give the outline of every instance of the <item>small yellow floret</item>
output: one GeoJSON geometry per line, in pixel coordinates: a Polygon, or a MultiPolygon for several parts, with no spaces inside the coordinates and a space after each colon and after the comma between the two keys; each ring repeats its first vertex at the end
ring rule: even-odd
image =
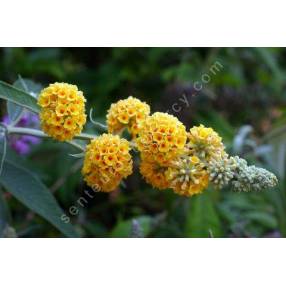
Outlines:
{"type": "Polygon", "coordinates": [[[82,173],[87,184],[94,189],[104,192],[109,192],[115,190],[118,186],[123,178],[125,178],[132,173],[132,159],[129,151],[130,149],[128,140],[121,139],[118,135],[104,134],[92,140],[90,144],[87,146],[82,173]]]}
{"type": "Polygon", "coordinates": [[[81,133],[83,127],[86,121],[85,106],[85,99],[81,91],[78,90],[77,86],[65,83],[56,83],[48,85],[48,87],[42,90],[39,96],[38,103],[41,107],[40,116],[42,130],[47,134],[57,140],[62,141],[69,141],[75,136],[81,133]]]}
{"type": "Polygon", "coordinates": [[[116,103],[112,104],[107,114],[107,120],[108,132],[115,134],[117,134],[123,131],[126,126],[134,139],[138,133],[141,124],[146,118],[150,114],[150,109],[149,105],[131,96],[124,100],[120,100],[116,103]]]}
{"type": "Polygon", "coordinates": [[[141,153],[141,157],[145,160],[150,161],[157,161],[160,165],[164,165],[175,157],[183,152],[187,137],[185,126],[175,117],[166,113],[157,112],[150,116],[143,122],[136,141],[138,149],[141,153]]]}
{"type": "Polygon", "coordinates": [[[161,167],[158,163],[154,162],[144,161],[144,159],[141,163],[140,168],[140,172],[145,179],[147,183],[151,184],[154,188],[157,188],[161,190],[169,188],[170,186],[169,182],[167,181],[165,173],[167,169],[166,167],[161,167]]]}

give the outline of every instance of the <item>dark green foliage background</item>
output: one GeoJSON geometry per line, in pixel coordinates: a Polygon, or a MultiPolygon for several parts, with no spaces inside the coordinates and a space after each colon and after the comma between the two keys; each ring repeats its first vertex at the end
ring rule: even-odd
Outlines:
{"type": "MultiPolygon", "coordinates": [[[[146,237],[286,237],[285,161],[286,147],[286,136],[284,130],[286,119],[286,50],[282,48],[2,48],[0,52],[0,79],[13,84],[19,75],[31,79],[44,85],[57,81],[62,81],[75,84],[83,91],[87,99],[88,109],[93,108],[95,118],[104,123],[107,110],[112,102],[134,95],[150,104],[152,111],[168,111],[178,117],[188,128],[199,123],[212,127],[219,132],[231,155],[236,150],[233,142],[241,127],[250,124],[254,129],[248,140],[257,144],[255,148],[243,145],[240,151],[241,156],[256,164],[274,171],[279,177],[280,185],[274,190],[269,190],[262,193],[233,193],[229,190],[218,191],[209,189],[203,194],[189,199],[176,196],[170,191],[158,191],[145,184],[138,173],[138,162],[136,161],[134,173],[117,192],[110,194],[97,193],[92,200],[83,192],[89,189],[84,184],[80,175],[78,160],[67,155],[74,151],[65,145],[48,140],[33,149],[32,153],[25,159],[33,172],[38,175],[47,186],[53,190],[58,201],[82,237],[128,237],[131,232],[132,219],[137,219],[146,237]],[[84,197],[84,205],[75,216],[69,210],[71,206],[80,206],[77,202],[80,197],[84,197]],[[259,146],[266,143],[272,148],[272,153],[262,152],[259,146]],[[210,69],[218,61],[223,67],[213,74],[210,69]],[[196,81],[203,84],[202,90],[198,92],[193,88],[196,81]],[[211,78],[208,83],[202,83],[204,74],[208,74],[211,78]],[[188,106],[181,100],[183,93],[188,100],[188,106]],[[172,108],[176,102],[175,108],[181,108],[180,112],[175,112],[172,108]],[[271,135],[276,132],[277,136],[271,135]]],[[[21,237],[56,237],[61,236],[54,227],[29,211],[17,201],[4,192],[3,196],[10,209],[11,224],[21,237]]],[[[88,125],[85,131],[95,133],[93,126],[88,125]]],[[[1,114],[5,113],[5,104],[1,104],[1,114]]]]}

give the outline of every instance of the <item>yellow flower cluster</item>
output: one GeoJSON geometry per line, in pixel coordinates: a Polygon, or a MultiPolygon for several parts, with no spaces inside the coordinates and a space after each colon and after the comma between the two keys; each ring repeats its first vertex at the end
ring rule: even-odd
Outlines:
{"type": "Polygon", "coordinates": [[[145,160],[141,162],[140,167],[140,172],[145,179],[147,183],[151,184],[154,188],[157,188],[161,190],[169,188],[169,182],[166,177],[165,173],[167,169],[166,167],[163,167],[159,165],[159,164],[155,162],[150,162],[145,160]]]}
{"type": "Polygon", "coordinates": [[[136,141],[138,149],[141,153],[141,157],[142,161],[140,167],[140,171],[145,180],[153,186],[159,189],[164,189],[171,188],[176,193],[180,195],[189,196],[200,193],[208,186],[208,176],[204,165],[198,157],[191,153],[187,145],[186,147],[187,135],[185,127],[178,119],[171,115],[158,112],[147,118],[143,124],[136,141]]]}
{"type": "Polygon", "coordinates": [[[93,140],[87,145],[82,173],[87,184],[94,189],[106,192],[110,192],[117,188],[123,178],[125,178],[132,173],[132,158],[129,152],[130,148],[128,141],[119,137],[118,135],[104,134],[93,140]]]}
{"type": "Polygon", "coordinates": [[[164,165],[177,156],[183,152],[185,144],[187,139],[187,135],[185,127],[177,118],[171,115],[164,113],[156,112],[151,116],[147,117],[147,119],[143,122],[139,131],[138,137],[136,141],[138,149],[141,153],[142,159],[151,162],[156,162],[160,164],[160,165],[164,165]]]}
{"type": "Polygon", "coordinates": [[[176,194],[187,196],[191,196],[196,194],[200,194],[208,185],[209,181],[209,177],[207,172],[205,169],[204,165],[197,156],[189,156],[183,155],[171,163],[170,166],[166,172],[166,177],[169,182],[170,186],[176,194]]]}
{"type": "Polygon", "coordinates": [[[201,126],[196,126],[190,129],[190,131],[188,134],[188,142],[187,146],[190,150],[190,153],[194,153],[202,160],[207,162],[214,158],[218,157],[222,157],[225,153],[224,146],[222,142],[222,138],[212,128],[208,128],[203,125],[199,125],[201,126]]]}
{"type": "Polygon", "coordinates": [[[50,85],[41,91],[38,99],[38,103],[41,107],[40,116],[42,130],[47,134],[57,140],[62,141],[69,141],[76,135],[80,134],[83,127],[86,121],[85,106],[85,99],[82,92],[78,90],[77,86],[65,83],[55,83],[50,85]]]}
{"type": "Polygon", "coordinates": [[[184,125],[174,116],[164,113],[157,112],[144,121],[140,130],[136,141],[138,149],[141,153],[141,161],[140,171],[146,181],[154,187],[161,189],[172,188],[178,195],[190,196],[201,193],[208,185],[209,179],[206,169],[205,161],[201,157],[207,159],[219,150],[223,148],[220,137],[210,128],[206,128],[202,126],[192,128],[188,134],[184,125]]]}
{"type": "MultiPolygon", "coordinates": [[[[245,187],[245,178],[249,179],[248,186],[263,188],[276,185],[277,180],[274,175],[262,169],[247,166],[242,159],[236,159],[241,165],[239,170],[240,180],[234,176],[232,160],[229,160],[220,136],[214,130],[203,125],[192,127],[188,133],[185,127],[176,117],[166,113],[157,112],[150,116],[150,106],[131,96],[111,105],[107,115],[107,125],[109,134],[104,134],[94,139],[87,145],[82,172],[84,179],[88,185],[94,189],[105,192],[110,192],[116,189],[122,180],[131,174],[133,162],[130,153],[130,144],[126,139],[122,139],[118,136],[126,127],[133,138],[132,146],[138,149],[141,159],[140,172],[148,183],[161,190],[171,188],[177,195],[190,196],[201,193],[207,188],[209,181],[220,186],[226,185],[235,177],[234,184],[237,190],[245,187]]],[[[63,83],[53,83],[41,91],[38,102],[41,107],[40,116],[42,130],[52,137],[60,141],[68,141],[80,133],[86,121],[85,108],[85,99],[81,91],[74,85],[63,83]]],[[[87,135],[81,137],[89,138],[87,135]]]]}
{"type": "Polygon", "coordinates": [[[149,105],[131,96],[124,100],[120,100],[116,103],[112,104],[107,114],[107,120],[108,132],[115,134],[119,134],[121,132],[127,127],[129,132],[134,139],[137,135],[140,128],[140,124],[144,121],[149,114],[150,113],[150,109],[149,105]]]}

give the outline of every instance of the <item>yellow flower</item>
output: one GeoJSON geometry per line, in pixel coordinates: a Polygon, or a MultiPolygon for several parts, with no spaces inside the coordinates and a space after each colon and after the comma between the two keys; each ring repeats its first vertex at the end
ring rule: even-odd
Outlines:
{"type": "Polygon", "coordinates": [[[202,160],[209,162],[212,158],[221,157],[224,153],[225,155],[224,146],[222,142],[222,138],[211,128],[207,128],[203,125],[199,125],[201,126],[196,126],[190,129],[190,131],[188,134],[188,142],[187,146],[190,150],[190,152],[198,156],[202,160]]]}
{"type": "Polygon", "coordinates": [[[104,134],[93,140],[87,146],[82,173],[87,184],[94,189],[104,192],[110,192],[116,189],[120,183],[122,179],[128,177],[132,172],[132,158],[129,152],[130,150],[129,143],[126,139],[121,139],[118,135],[104,134]]]}
{"type": "Polygon", "coordinates": [[[157,112],[147,118],[142,124],[136,141],[138,149],[141,153],[141,157],[145,160],[158,162],[160,165],[164,165],[177,156],[183,152],[187,137],[185,126],[175,117],[166,113],[157,112]]]}
{"type": "Polygon", "coordinates": [[[67,105],[61,104],[61,103],[57,105],[55,111],[57,116],[61,116],[59,117],[67,115],[68,110],[67,109],[67,105]]]}
{"type": "Polygon", "coordinates": [[[53,125],[56,126],[61,126],[64,122],[64,118],[62,117],[60,117],[55,114],[51,114],[49,120],[45,120],[47,121],[53,125]]]}
{"type": "Polygon", "coordinates": [[[170,186],[174,191],[176,193],[180,195],[186,196],[190,196],[202,193],[205,188],[207,188],[209,181],[209,177],[207,172],[204,167],[199,158],[195,156],[182,155],[171,163],[167,170],[165,174],[167,179],[169,182],[170,186]]]}
{"type": "Polygon", "coordinates": [[[64,122],[64,127],[65,129],[70,131],[76,129],[77,125],[73,118],[71,117],[67,117],[64,122]]]}
{"type": "Polygon", "coordinates": [[[68,106],[68,112],[72,115],[78,115],[79,113],[79,109],[80,109],[78,104],[72,103],[71,102],[68,106]]]}
{"type": "Polygon", "coordinates": [[[39,98],[39,105],[43,106],[41,107],[45,107],[49,106],[49,105],[51,101],[51,99],[50,94],[45,94],[45,95],[39,98]]]}
{"type": "Polygon", "coordinates": [[[47,134],[57,140],[62,141],[69,141],[75,136],[81,133],[83,127],[86,122],[85,105],[85,99],[81,91],[78,90],[77,86],[65,83],[55,83],[50,85],[41,91],[38,101],[38,103],[41,107],[40,116],[42,130],[47,134]]]}
{"type": "Polygon", "coordinates": [[[150,109],[149,105],[131,96],[124,100],[120,100],[116,103],[112,104],[107,114],[107,120],[108,132],[115,134],[118,134],[124,130],[126,127],[134,139],[136,137],[139,131],[141,123],[142,123],[150,113],[150,109]]]}
{"type": "Polygon", "coordinates": [[[165,173],[167,169],[166,167],[161,167],[158,163],[154,162],[151,162],[143,160],[140,165],[140,172],[145,179],[147,183],[151,184],[154,188],[157,188],[161,190],[169,188],[170,186],[169,182],[167,180],[165,173]]]}

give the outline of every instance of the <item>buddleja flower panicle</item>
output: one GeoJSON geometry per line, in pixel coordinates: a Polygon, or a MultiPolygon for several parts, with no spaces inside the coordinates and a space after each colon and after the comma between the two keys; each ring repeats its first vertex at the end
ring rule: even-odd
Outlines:
{"type": "Polygon", "coordinates": [[[65,83],[55,83],[50,85],[41,91],[38,99],[38,103],[41,107],[40,115],[41,127],[44,132],[58,141],[69,141],[75,136],[80,134],[86,121],[85,106],[85,99],[82,92],[78,90],[77,86],[65,83]]]}
{"type": "Polygon", "coordinates": [[[138,149],[141,153],[142,159],[148,161],[152,162],[156,162],[163,166],[164,164],[166,165],[169,161],[173,159],[184,151],[184,147],[187,139],[187,135],[185,127],[177,118],[173,116],[166,113],[156,112],[151,116],[147,117],[147,119],[143,122],[136,141],[138,149]]]}
{"type": "Polygon", "coordinates": [[[170,183],[170,187],[174,190],[174,192],[180,195],[187,196],[191,196],[202,193],[207,187],[209,182],[209,177],[204,165],[201,161],[197,156],[186,156],[182,155],[171,163],[166,172],[167,179],[170,183]]]}
{"type": "Polygon", "coordinates": [[[140,165],[140,172],[142,176],[143,176],[147,183],[151,184],[154,188],[158,188],[160,190],[168,189],[170,186],[170,184],[166,177],[166,173],[167,167],[161,166],[157,163],[153,161],[154,162],[146,161],[148,160],[143,160],[140,165]]]}
{"type": "Polygon", "coordinates": [[[139,100],[139,99],[129,96],[127,99],[121,100],[115,103],[111,104],[111,106],[107,113],[107,120],[108,132],[114,134],[118,134],[122,132],[126,127],[128,130],[134,139],[139,131],[141,124],[147,117],[150,113],[150,108],[148,104],[139,100]]]}
{"type": "Polygon", "coordinates": [[[221,157],[225,153],[224,146],[222,142],[222,138],[212,128],[208,128],[203,125],[196,126],[191,128],[188,134],[188,143],[187,145],[191,152],[192,152],[202,160],[208,163],[212,158],[221,157]]]}
{"type": "Polygon", "coordinates": [[[234,177],[234,172],[237,166],[234,158],[230,157],[226,154],[220,158],[212,159],[209,163],[207,167],[208,172],[210,181],[216,188],[221,189],[229,184],[230,182],[234,177]]]}
{"type": "MultiPolygon", "coordinates": [[[[170,188],[177,194],[184,196],[191,196],[202,193],[211,182],[218,189],[229,186],[236,191],[262,190],[274,187],[278,182],[276,176],[264,169],[248,165],[246,161],[238,156],[232,157],[227,154],[221,137],[212,129],[203,125],[195,126],[187,132],[185,126],[175,116],[165,113],[157,112],[150,116],[150,106],[131,96],[126,99],[113,103],[107,113],[107,125],[109,134],[104,134],[93,140],[87,145],[82,173],[87,184],[93,188],[105,192],[110,192],[116,189],[122,180],[131,174],[133,162],[130,153],[130,145],[139,150],[141,159],[140,172],[146,182],[161,190],[170,188]],[[126,127],[132,136],[132,143],[120,138],[119,135],[126,127]]],[[[62,141],[70,140],[80,133],[86,121],[85,108],[85,100],[82,93],[76,86],[64,83],[55,83],[42,90],[37,103],[41,106],[40,118],[43,131],[55,139],[62,141]]]]}
{"type": "Polygon", "coordinates": [[[125,139],[120,138],[118,135],[104,134],[93,140],[87,145],[82,173],[87,184],[94,189],[104,192],[110,192],[116,189],[119,185],[121,181],[132,173],[132,158],[129,152],[130,150],[129,142],[125,139]]]}

